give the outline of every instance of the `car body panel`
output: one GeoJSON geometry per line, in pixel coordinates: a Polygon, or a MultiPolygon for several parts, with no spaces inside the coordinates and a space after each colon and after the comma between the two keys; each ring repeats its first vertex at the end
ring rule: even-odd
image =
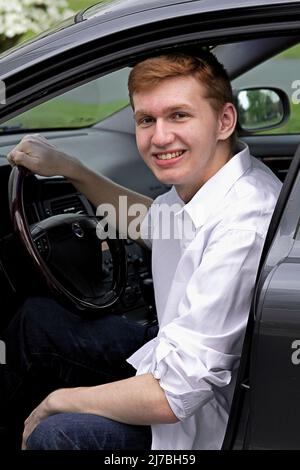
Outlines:
{"type": "MultiPolygon", "coordinates": [[[[215,19],[217,14],[221,16],[216,18],[225,23],[225,19],[240,14],[242,18],[253,12],[257,17],[266,15],[269,8],[275,5],[283,8],[294,16],[299,12],[300,2],[275,0],[275,2],[249,0],[245,2],[236,1],[220,2],[215,2],[199,0],[194,0],[186,2],[177,1],[175,10],[170,2],[165,3],[155,2],[156,8],[151,8],[151,14],[142,8],[142,3],[138,2],[139,8],[131,7],[128,13],[124,5],[124,16],[112,13],[110,15],[103,12],[103,16],[99,15],[94,18],[74,24],[72,20],[68,20],[59,28],[39,39],[39,49],[36,48],[36,40],[30,41],[9,54],[0,55],[1,78],[5,79],[11,70],[15,73],[21,71],[23,67],[28,68],[28,65],[33,65],[61,52],[65,52],[83,44],[124,30],[128,31],[139,26],[145,27],[156,22],[161,22],[182,17],[192,20],[194,15],[210,16],[215,19]],[[255,8],[262,8],[261,12],[255,8]]],[[[272,13],[275,18],[274,9],[272,13]]],[[[112,5],[112,12],[115,12],[112,5]]],[[[130,7],[131,0],[128,4],[130,7]]]]}
{"type": "Polygon", "coordinates": [[[282,213],[274,228],[274,236],[262,268],[256,294],[255,324],[250,369],[250,406],[248,446],[255,449],[294,449],[300,446],[299,437],[296,431],[300,416],[300,408],[297,404],[300,388],[299,369],[295,354],[300,336],[300,297],[299,282],[300,276],[299,211],[300,189],[300,146],[298,146],[283,189],[272,218],[276,218],[276,210],[282,213]]]}
{"type": "MultiPolygon", "coordinates": [[[[190,3],[197,3],[197,12],[206,12],[221,10],[252,7],[258,7],[267,5],[271,2],[262,0],[247,0],[243,1],[233,0],[226,0],[226,3],[222,0],[216,0],[213,2],[209,0],[146,0],[142,1],[138,0],[111,0],[99,5],[86,9],[82,15],[82,19],[89,19],[95,17],[95,16],[100,17],[105,21],[130,15],[139,12],[148,12],[158,8],[162,9],[171,6],[176,6],[176,9],[182,5],[186,6],[190,3]]],[[[272,4],[283,4],[285,3],[292,4],[296,2],[293,0],[288,0],[284,1],[280,0],[273,0],[272,4]]]]}

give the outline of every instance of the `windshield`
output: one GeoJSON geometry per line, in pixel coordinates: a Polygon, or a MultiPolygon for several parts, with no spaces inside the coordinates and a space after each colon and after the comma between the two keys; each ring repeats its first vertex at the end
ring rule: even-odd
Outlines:
{"type": "Polygon", "coordinates": [[[29,129],[78,128],[91,126],[99,122],[128,105],[129,101],[127,86],[127,82],[130,69],[126,68],[114,72],[85,84],[35,107],[4,123],[0,126],[6,130],[13,129],[29,129]]]}

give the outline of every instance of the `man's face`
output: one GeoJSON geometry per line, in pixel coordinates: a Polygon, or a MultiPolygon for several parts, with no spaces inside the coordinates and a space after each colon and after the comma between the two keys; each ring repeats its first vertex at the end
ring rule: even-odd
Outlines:
{"type": "Polygon", "coordinates": [[[218,148],[221,127],[220,116],[212,107],[206,96],[206,90],[193,76],[165,79],[153,89],[136,93],[133,97],[135,114],[137,146],[142,157],[159,181],[174,185],[182,199],[188,201],[197,191],[228,159],[228,153],[225,157],[219,155],[218,148]]]}

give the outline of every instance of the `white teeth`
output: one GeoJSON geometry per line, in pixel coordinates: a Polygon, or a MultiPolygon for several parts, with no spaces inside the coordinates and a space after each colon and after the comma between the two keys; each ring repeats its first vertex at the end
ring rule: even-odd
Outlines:
{"type": "Polygon", "coordinates": [[[183,151],[179,151],[177,152],[169,153],[156,155],[157,158],[161,160],[165,160],[174,158],[178,157],[182,155],[183,151]]]}

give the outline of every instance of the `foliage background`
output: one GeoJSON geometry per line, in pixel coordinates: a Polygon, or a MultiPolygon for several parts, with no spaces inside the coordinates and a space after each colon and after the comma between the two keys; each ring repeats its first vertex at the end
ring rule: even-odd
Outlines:
{"type": "Polygon", "coordinates": [[[72,10],[76,12],[82,9],[95,4],[97,3],[97,0],[69,0],[68,2],[69,6],[72,10]]]}
{"type": "MultiPolygon", "coordinates": [[[[29,39],[37,33],[31,30],[27,30],[24,34],[17,34],[13,37],[5,37],[5,34],[0,35],[0,52],[2,52],[25,40],[29,39]]],[[[66,3],[70,11],[67,12],[67,16],[70,16],[81,10],[93,5],[97,3],[97,0],[66,0],[66,3]]],[[[59,5],[59,0],[53,0],[48,3],[48,9],[52,7],[52,10],[59,5]],[[49,3],[52,4],[49,8],[49,3]]],[[[26,0],[11,0],[13,3],[10,8],[14,7],[14,3],[22,5],[26,0]]],[[[3,8],[5,12],[8,7],[5,4],[2,8],[3,8]]],[[[36,0],[36,3],[43,3],[43,0],[36,0]]],[[[24,25],[24,18],[22,22],[20,17],[20,24],[24,25]]],[[[16,30],[18,30],[18,25],[16,25],[16,30]]],[[[57,24],[57,20],[53,22],[57,24]]],[[[36,21],[41,21],[41,18],[36,21]]],[[[1,7],[0,9],[0,16],[1,14],[1,7]]],[[[2,9],[2,14],[4,14],[3,11],[2,9]]],[[[24,26],[21,29],[23,30],[24,26]]]]}

